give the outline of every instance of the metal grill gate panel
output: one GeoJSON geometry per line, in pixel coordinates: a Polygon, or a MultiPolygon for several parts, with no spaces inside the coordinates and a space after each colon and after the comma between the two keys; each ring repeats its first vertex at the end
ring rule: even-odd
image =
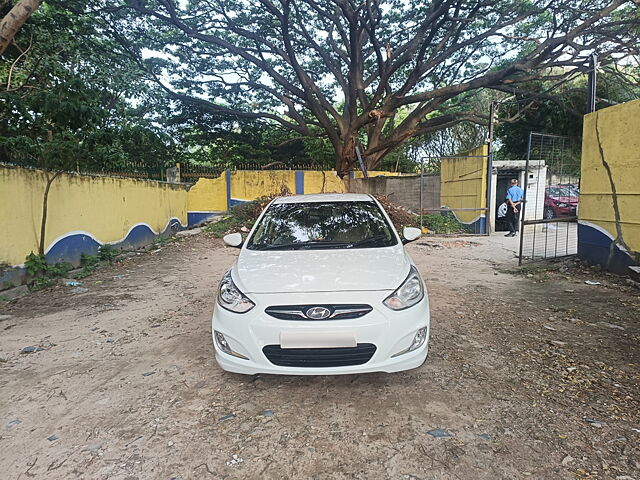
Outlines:
{"type": "Polygon", "coordinates": [[[575,255],[577,251],[577,217],[579,200],[580,146],[578,139],[530,132],[523,187],[525,192],[525,200],[521,208],[519,264],[553,258],[575,255]]]}

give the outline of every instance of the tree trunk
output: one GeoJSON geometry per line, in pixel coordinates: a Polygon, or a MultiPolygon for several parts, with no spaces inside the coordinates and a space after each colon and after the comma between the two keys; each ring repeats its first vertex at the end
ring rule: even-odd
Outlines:
{"type": "Polygon", "coordinates": [[[348,135],[346,140],[340,147],[336,149],[336,171],[339,177],[341,178],[349,173],[353,168],[356,162],[356,155],[355,151],[356,143],[356,135],[348,135]]]}
{"type": "Polygon", "coordinates": [[[40,234],[38,253],[40,256],[44,256],[45,244],[46,222],[47,218],[48,206],[48,198],[51,185],[55,179],[62,172],[58,171],[50,177],[49,172],[45,172],[46,177],[47,181],[43,197],[43,204],[41,225],[40,234]]]}
{"type": "Polygon", "coordinates": [[[0,55],[2,55],[13,40],[15,35],[19,29],[39,6],[42,0],[20,0],[9,12],[0,22],[0,55]]]}

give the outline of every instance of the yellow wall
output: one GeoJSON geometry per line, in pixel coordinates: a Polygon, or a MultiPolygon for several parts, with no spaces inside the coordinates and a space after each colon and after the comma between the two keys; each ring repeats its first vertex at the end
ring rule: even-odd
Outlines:
{"type": "Polygon", "coordinates": [[[305,194],[322,193],[342,193],[346,192],[345,183],[337,176],[335,171],[304,171],[304,190],[305,194]]]}
{"type": "Polygon", "coordinates": [[[227,194],[225,172],[217,178],[199,178],[195,185],[190,188],[188,194],[187,211],[201,211],[205,212],[212,211],[227,211],[227,194]]]}
{"type": "MultiPolygon", "coordinates": [[[[115,242],[123,239],[133,225],[144,223],[157,232],[163,231],[172,217],[178,218],[182,224],[186,224],[187,191],[184,187],[156,182],[119,178],[62,174],[53,181],[49,194],[45,249],[49,247],[57,238],[75,231],[86,232],[101,242],[115,242]]],[[[29,253],[38,251],[43,195],[46,182],[44,171],[0,166],[0,222],[4,226],[0,231],[0,263],[15,265],[22,264],[29,253]]]]}
{"type": "Polygon", "coordinates": [[[440,176],[441,180],[441,190],[440,197],[441,205],[450,208],[461,222],[468,223],[474,222],[481,214],[485,215],[484,211],[479,210],[471,211],[461,211],[456,209],[468,208],[479,209],[486,207],[486,197],[488,149],[487,144],[479,147],[454,158],[443,158],[441,162],[440,176]]]}
{"type": "Polygon", "coordinates": [[[262,196],[281,193],[285,187],[291,193],[296,193],[295,176],[295,171],[284,171],[267,170],[263,171],[231,171],[231,198],[237,200],[250,201],[262,196]]]}
{"type": "Polygon", "coordinates": [[[594,224],[608,232],[611,237],[617,237],[613,204],[612,190],[609,175],[605,169],[598,144],[598,132],[604,157],[610,168],[613,181],[616,189],[620,215],[620,223],[624,241],[631,251],[632,255],[640,253],[640,99],[627,103],[611,107],[586,115],[584,119],[579,214],[579,221],[594,224]]]}
{"type": "MultiPolygon", "coordinates": [[[[399,172],[395,172],[379,171],[372,170],[367,172],[369,177],[384,176],[399,176],[400,174],[399,172]]],[[[362,172],[363,171],[357,170],[355,171],[354,172],[354,178],[363,178],[364,176],[362,172]]]]}

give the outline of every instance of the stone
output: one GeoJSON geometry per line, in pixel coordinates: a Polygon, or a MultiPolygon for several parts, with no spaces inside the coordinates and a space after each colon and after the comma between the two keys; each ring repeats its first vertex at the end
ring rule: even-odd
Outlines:
{"type": "Polygon", "coordinates": [[[454,436],[450,433],[445,430],[441,429],[435,429],[428,431],[427,434],[435,438],[450,438],[454,436]]]}
{"type": "Polygon", "coordinates": [[[21,349],[20,353],[25,354],[29,354],[34,353],[43,349],[35,346],[28,346],[21,349]]]}
{"type": "Polygon", "coordinates": [[[569,455],[566,455],[561,462],[562,467],[563,466],[566,466],[571,463],[574,459],[574,458],[569,455]]]}
{"type": "Polygon", "coordinates": [[[20,286],[5,290],[0,293],[0,300],[9,301],[17,299],[25,296],[30,293],[29,287],[25,285],[20,286]]]}
{"type": "Polygon", "coordinates": [[[14,419],[6,424],[6,428],[8,428],[8,429],[12,427],[20,424],[21,422],[22,424],[22,420],[18,419],[14,419]]]}
{"type": "Polygon", "coordinates": [[[188,230],[184,230],[177,232],[175,236],[178,237],[186,237],[196,235],[202,232],[204,230],[203,229],[199,227],[192,229],[188,230]]]}

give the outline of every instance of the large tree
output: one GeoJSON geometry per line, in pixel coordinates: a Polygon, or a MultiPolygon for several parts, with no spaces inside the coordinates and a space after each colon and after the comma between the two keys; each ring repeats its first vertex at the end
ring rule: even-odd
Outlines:
{"type": "Polygon", "coordinates": [[[611,62],[638,52],[638,0],[499,0],[437,0],[420,2],[392,0],[206,0],[179,2],[175,0],[128,0],[127,8],[113,9],[106,16],[118,38],[140,59],[144,58],[151,74],[176,98],[193,102],[217,112],[276,122],[304,137],[321,134],[329,139],[335,151],[336,169],[342,174],[354,166],[356,146],[360,146],[368,168],[374,168],[380,160],[409,139],[466,121],[486,122],[486,112],[466,111],[458,101],[461,95],[482,88],[512,92],[533,79],[563,76],[587,68],[587,55],[597,51],[602,62],[611,62]],[[399,121],[395,114],[403,108],[412,112],[399,121]]]}
{"type": "Polygon", "coordinates": [[[42,0],[20,0],[14,6],[10,0],[4,0],[0,6],[0,13],[7,7],[11,7],[0,20],[0,56],[4,53],[8,46],[12,43],[15,36],[20,27],[26,22],[33,13],[40,5],[42,0]]]}

